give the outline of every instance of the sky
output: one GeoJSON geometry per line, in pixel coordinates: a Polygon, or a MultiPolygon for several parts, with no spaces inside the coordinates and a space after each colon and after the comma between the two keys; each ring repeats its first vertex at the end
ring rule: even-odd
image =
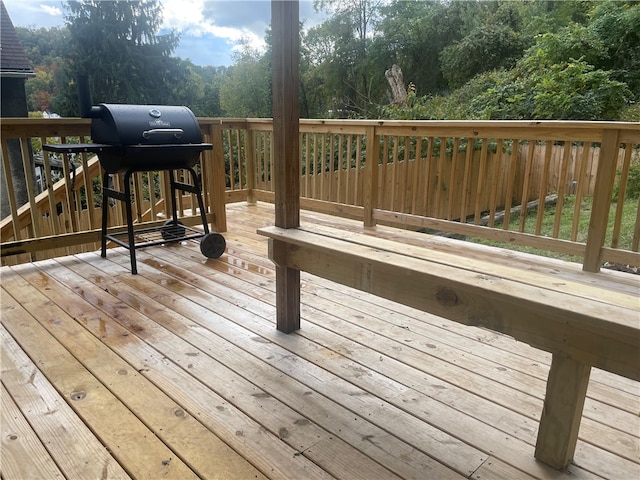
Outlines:
{"type": "MultiPolygon", "coordinates": [[[[239,41],[245,39],[253,47],[259,50],[264,48],[264,34],[270,23],[270,13],[271,5],[269,0],[159,0],[163,6],[164,20],[161,32],[175,29],[181,36],[180,44],[173,56],[191,60],[194,64],[204,66],[228,66],[233,64],[233,53],[239,41]]],[[[63,5],[61,0],[2,0],[15,27],[64,27],[63,5]]],[[[307,28],[321,23],[323,16],[314,12],[312,0],[300,0],[300,19],[304,21],[307,28]]]]}

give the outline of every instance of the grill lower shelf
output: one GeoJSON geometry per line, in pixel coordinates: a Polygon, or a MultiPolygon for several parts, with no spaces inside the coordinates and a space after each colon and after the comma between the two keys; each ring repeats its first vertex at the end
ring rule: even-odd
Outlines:
{"type": "Polygon", "coordinates": [[[226,248],[226,241],[221,234],[209,231],[200,187],[196,173],[191,167],[181,167],[191,174],[193,184],[175,181],[175,170],[169,170],[171,197],[172,219],[168,220],[161,226],[135,228],[133,221],[131,198],[131,175],[139,170],[135,167],[124,172],[124,192],[105,186],[110,184],[108,179],[111,174],[105,171],[103,176],[102,213],[102,229],[101,256],[106,257],[107,241],[111,241],[129,250],[130,254],[132,274],[137,274],[137,266],[135,253],[136,249],[156,245],[200,239],[200,251],[208,258],[218,258],[223,254],[226,248]],[[185,225],[177,220],[176,195],[177,191],[195,194],[197,199],[202,222],[202,231],[185,225]],[[107,233],[108,216],[110,199],[114,199],[124,202],[125,206],[127,226],[126,230],[114,233],[107,233]]]}
{"type": "MultiPolygon", "coordinates": [[[[206,234],[198,230],[179,223],[176,225],[168,223],[160,227],[134,228],[134,232],[135,248],[140,248],[160,245],[168,243],[199,239],[205,236],[206,234]]],[[[129,248],[128,237],[128,231],[126,230],[120,232],[112,233],[106,235],[106,239],[124,247],[129,248]]]]}

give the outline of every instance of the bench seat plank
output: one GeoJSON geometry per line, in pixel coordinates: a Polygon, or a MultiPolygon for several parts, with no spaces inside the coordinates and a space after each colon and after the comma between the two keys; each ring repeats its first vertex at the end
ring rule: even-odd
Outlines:
{"type": "Polygon", "coordinates": [[[424,239],[421,246],[401,243],[396,241],[314,224],[306,224],[299,228],[305,231],[343,240],[357,244],[395,253],[400,253],[405,256],[434,262],[480,273],[490,272],[496,276],[555,291],[560,291],[588,299],[592,299],[637,310],[640,306],[638,295],[640,291],[640,282],[635,282],[635,289],[630,289],[620,285],[617,278],[590,273],[587,281],[567,275],[552,262],[547,266],[545,257],[536,257],[538,264],[535,269],[527,265],[524,269],[520,262],[520,258],[526,256],[517,252],[509,252],[510,256],[499,263],[494,256],[485,255],[478,249],[467,251],[468,242],[421,234],[424,239]],[[458,247],[458,253],[453,253],[450,249],[458,247]],[[397,249],[400,244],[403,250],[397,249]]]}

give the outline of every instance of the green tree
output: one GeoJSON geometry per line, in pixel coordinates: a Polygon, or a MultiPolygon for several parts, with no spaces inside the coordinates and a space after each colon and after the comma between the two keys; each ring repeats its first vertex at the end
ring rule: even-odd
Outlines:
{"type": "Polygon", "coordinates": [[[608,1],[597,5],[593,10],[592,19],[589,29],[593,36],[599,39],[604,48],[597,66],[606,70],[611,70],[613,78],[627,84],[632,92],[636,101],[640,101],[640,2],[632,2],[608,1]]]}
{"type": "Polygon", "coordinates": [[[69,39],[69,32],[67,28],[51,27],[53,28],[31,28],[17,27],[16,31],[24,48],[26,56],[34,66],[46,66],[52,63],[57,62],[67,54],[69,39]]]}
{"type": "Polygon", "coordinates": [[[125,1],[121,0],[111,1],[86,0],[65,2],[65,21],[70,34],[70,54],[68,68],[69,81],[62,114],[77,114],[75,87],[71,80],[76,74],[87,74],[91,77],[94,102],[135,103],[162,103],[170,94],[169,82],[175,82],[181,74],[169,57],[178,45],[179,37],[174,31],[166,35],[158,35],[162,17],[161,1],[155,0],[125,1]]]}
{"type": "Polygon", "coordinates": [[[34,70],[36,75],[28,80],[25,84],[25,91],[27,99],[27,107],[30,112],[40,111],[41,112],[50,110],[52,98],[56,89],[54,81],[55,67],[51,66],[49,69],[35,66],[34,70]]]}
{"type": "Polygon", "coordinates": [[[56,98],[60,91],[60,85],[63,80],[63,74],[65,61],[64,57],[68,51],[69,31],[65,28],[54,27],[49,29],[43,28],[17,28],[16,31],[24,47],[26,55],[34,69],[36,76],[27,80],[25,87],[29,111],[41,111],[50,110],[57,100],[56,98]]]}
{"type": "Polygon", "coordinates": [[[535,86],[534,107],[533,118],[544,119],[606,120],[614,120],[619,117],[621,111],[626,105],[631,93],[626,84],[612,79],[611,72],[598,69],[582,61],[573,61],[565,63],[555,64],[543,75],[539,75],[535,86]]]}
{"type": "Polygon", "coordinates": [[[235,54],[233,66],[228,69],[227,73],[223,78],[219,89],[220,107],[224,115],[234,117],[271,117],[272,106],[271,101],[271,84],[270,55],[262,55],[245,43],[239,52],[235,54]]]}
{"type": "Polygon", "coordinates": [[[366,117],[376,103],[375,94],[372,90],[374,76],[379,75],[383,78],[384,72],[377,72],[372,67],[369,55],[370,45],[380,18],[380,9],[383,0],[314,0],[315,11],[322,11],[332,15],[324,23],[310,30],[304,39],[306,43],[302,48],[310,55],[309,62],[315,65],[323,81],[323,88],[326,93],[324,104],[327,110],[349,112],[349,115],[366,117]]]}
{"type": "MultiPolygon", "coordinates": [[[[522,35],[523,44],[532,43],[512,66],[499,64],[499,68],[478,73],[448,95],[412,97],[407,107],[390,106],[382,108],[381,113],[389,118],[533,119],[613,120],[637,118],[637,109],[633,109],[633,100],[638,98],[636,83],[638,46],[637,36],[640,2],[513,2],[508,8],[515,8],[514,16],[504,24],[522,35]],[[550,30],[546,31],[533,27],[538,21],[550,30]],[[531,32],[535,37],[528,38],[524,32],[531,32]]],[[[459,67],[453,74],[461,76],[454,81],[460,82],[472,72],[467,56],[459,53],[450,60],[459,67]]],[[[478,54],[490,67],[492,55],[478,54]]],[[[481,11],[475,21],[483,24],[481,11]]],[[[484,9],[490,11],[490,5],[483,5],[484,9]]],[[[504,7],[498,4],[496,12],[504,7]]]]}
{"type": "Polygon", "coordinates": [[[440,54],[441,68],[444,76],[448,81],[451,88],[459,87],[479,73],[500,68],[511,68],[521,56],[527,44],[525,39],[519,32],[521,21],[519,13],[512,3],[488,2],[477,7],[477,13],[473,20],[477,25],[469,29],[467,34],[460,40],[444,48],[440,54]]]}
{"type": "Polygon", "coordinates": [[[492,76],[493,85],[488,85],[486,90],[469,101],[469,116],[477,118],[500,119],[560,119],[583,120],[617,120],[631,97],[631,92],[625,83],[615,80],[611,71],[599,69],[582,59],[589,56],[589,49],[585,48],[585,56],[578,59],[566,56],[571,52],[575,53],[571,35],[565,34],[570,30],[580,31],[570,25],[557,34],[549,34],[542,36],[534,46],[530,48],[514,69],[492,76]]]}
{"type": "Polygon", "coordinates": [[[378,68],[381,74],[393,64],[399,65],[403,71],[405,79],[415,85],[418,92],[423,95],[441,92],[448,88],[440,67],[439,57],[444,48],[461,39],[463,32],[463,10],[469,7],[468,2],[450,2],[413,0],[409,1],[397,0],[382,7],[381,12],[382,19],[379,26],[381,34],[373,39],[372,49],[379,59],[378,68]]]}

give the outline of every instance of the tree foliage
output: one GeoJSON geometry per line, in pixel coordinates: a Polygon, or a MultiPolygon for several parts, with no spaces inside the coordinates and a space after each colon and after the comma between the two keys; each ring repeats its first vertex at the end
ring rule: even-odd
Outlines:
{"type": "MultiPolygon", "coordinates": [[[[131,103],[160,103],[170,95],[171,85],[183,79],[188,75],[170,55],[178,45],[179,37],[173,32],[166,35],[158,35],[162,17],[162,6],[158,0],[142,0],[134,2],[119,0],[106,2],[97,0],[71,1],[65,3],[65,20],[70,36],[70,52],[67,67],[70,80],[78,74],[85,74],[91,77],[94,102],[131,103]]],[[[75,105],[75,86],[70,86],[66,93],[65,113],[75,105]]]]}
{"type": "Polygon", "coordinates": [[[381,115],[392,118],[551,119],[604,120],[630,119],[637,114],[634,103],[640,100],[640,87],[638,80],[640,2],[577,2],[529,2],[515,3],[488,2],[477,10],[477,28],[468,30],[475,34],[466,36],[442,50],[440,67],[448,81],[449,90],[446,95],[432,95],[414,96],[407,107],[387,105],[381,107],[381,115]],[[507,7],[509,15],[496,15],[507,7]],[[539,29],[544,24],[546,31],[539,29]]]}
{"type": "Polygon", "coordinates": [[[225,112],[233,112],[233,116],[242,117],[271,117],[272,106],[271,101],[271,84],[270,80],[271,74],[270,65],[265,58],[245,44],[241,51],[235,55],[236,61],[221,81],[219,93],[221,109],[225,112]]]}
{"type": "MultiPolygon", "coordinates": [[[[640,1],[596,0],[537,1],[481,0],[314,0],[315,8],[326,15],[324,22],[306,30],[301,25],[300,112],[307,117],[470,119],[640,119],[640,1]],[[384,72],[394,65],[401,67],[409,95],[406,105],[393,105],[384,72]]],[[[18,29],[37,76],[26,83],[30,108],[39,110],[50,108],[65,115],[77,115],[74,74],[84,71],[93,77],[94,101],[186,104],[201,116],[266,117],[271,115],[271,51],[255,52],[242,43],[231,67],[200,67],[171,56],[178,42],[177,34],[158,35],[162,11],[162,0],[143,0],[138,2],[85,0],[66,2],[67,27],[63,29],[18,29]]],[[[270,32],[266,31],[266,44],[270,44],[270,32]]]]}

